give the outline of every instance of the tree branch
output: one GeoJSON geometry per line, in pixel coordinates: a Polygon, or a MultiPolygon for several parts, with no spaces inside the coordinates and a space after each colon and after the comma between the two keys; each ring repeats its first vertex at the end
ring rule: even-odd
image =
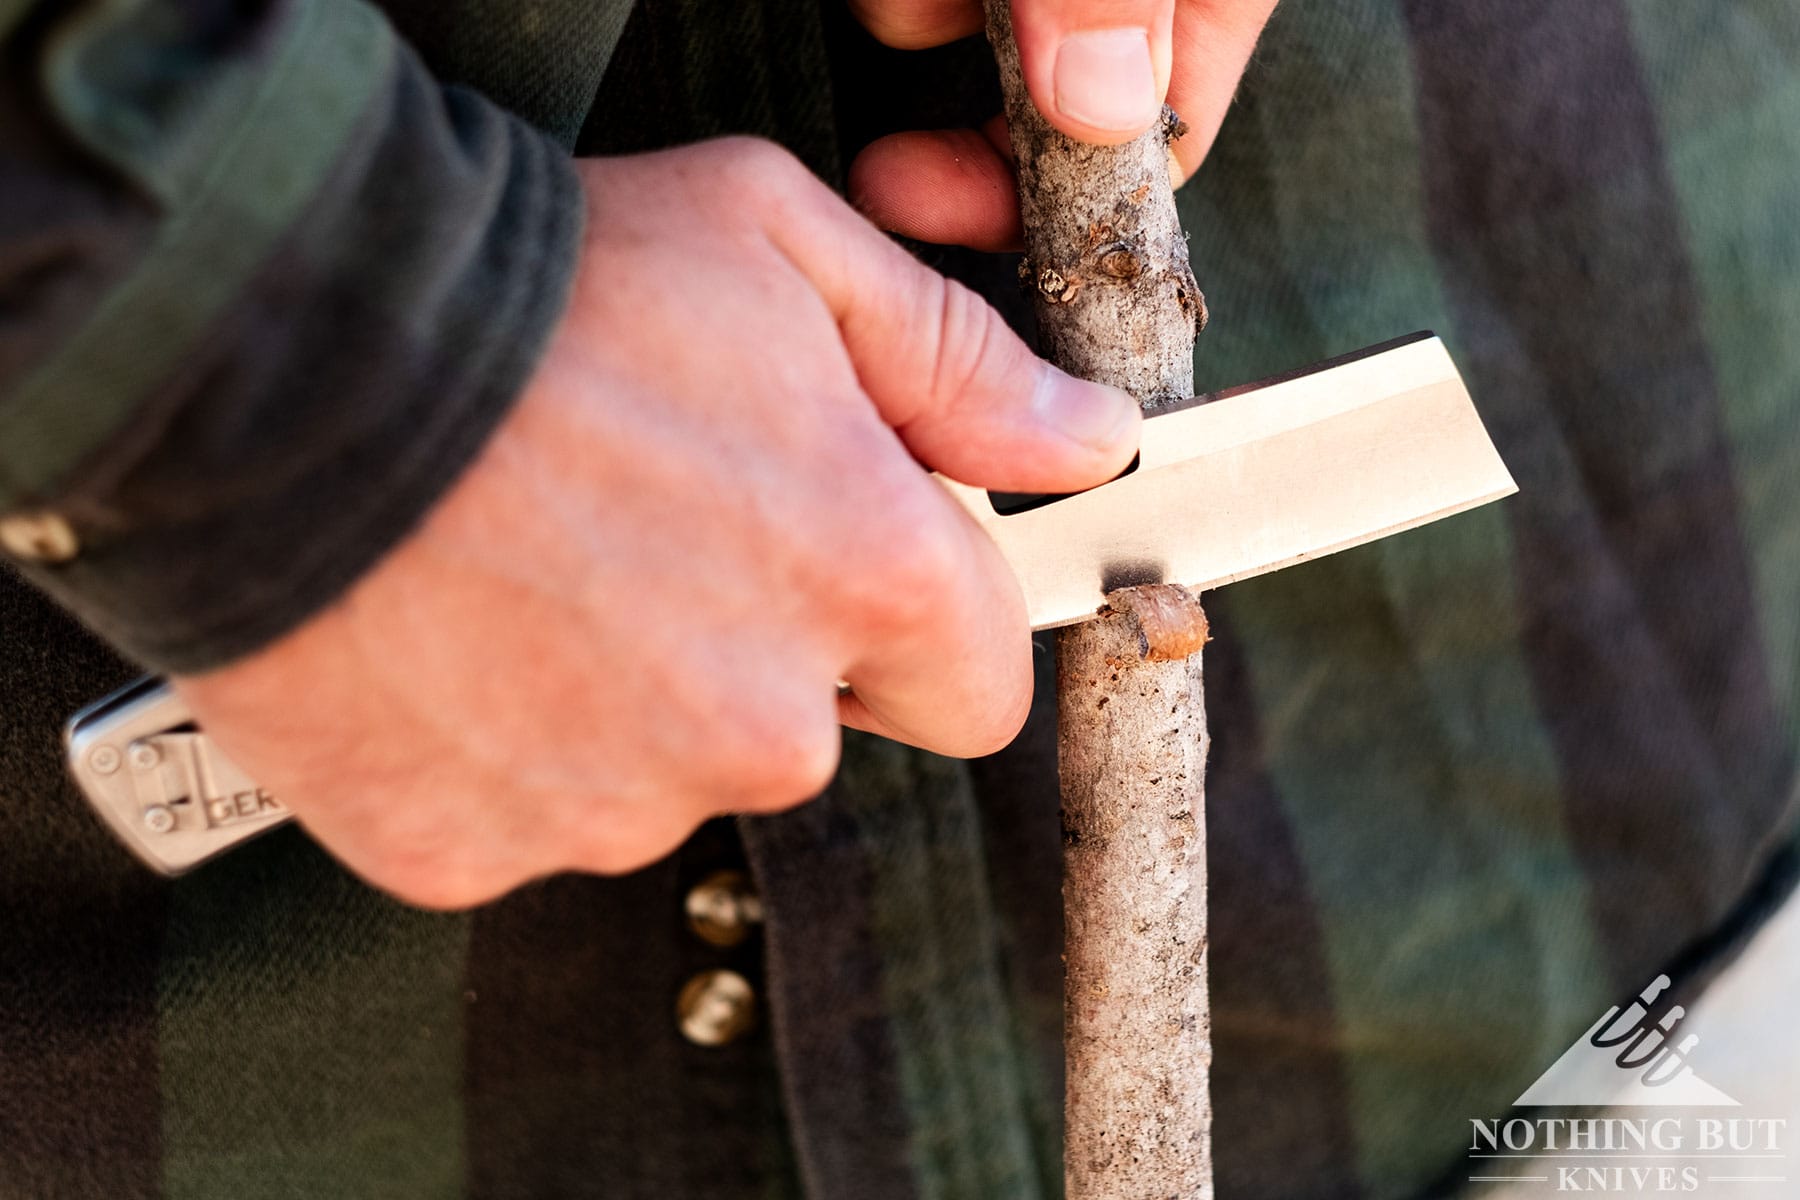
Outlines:
{"type": "MultiPolygon", "coordinates": [[[[1206,621],[1196,597],[1176,585],[1156,584],[1114,591],[1101,618],[1063,630],[1058,637],[1059,755],[1063,797],[1065,934],[1065,1175],[1067,1200],[1191,1200],[1212,1197],[1207,1086],[1211,1052],[1206,987],[1204,768],[1207,741],[1199,650],[1206,640],[1206,621]]],[[[1124,146],[1095,147],[1068,139],[1045,122],[1024,88],[1007,0],[986,0],[988,31],[998,61],[1017,168],[1026,250],[1020,278],[1035,295],[1042,351],[1064,370],[1129,391],[1148,412],[1193,392],[1192,348],[1207,314],[1189,263],[1170,184],[1168,143],[1186,130],[1167,108],[1159,126],[1124,146]]]]}

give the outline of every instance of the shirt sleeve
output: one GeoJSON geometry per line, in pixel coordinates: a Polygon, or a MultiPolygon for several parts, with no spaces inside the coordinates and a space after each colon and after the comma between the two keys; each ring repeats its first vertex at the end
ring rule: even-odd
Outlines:
{"type": "Polygon", "coordinates": [[[468,464],[521,389],[564,305],[576,260],[582,208],[579,184],[563,146],[470,90],[441,86],[363,0],[278,0],[230,5],[188,0],[0,1],[0,527],[14,565],[124,652],[156,669],[194,673],[256,649],[328,603],[408,531],[468,464]]]}

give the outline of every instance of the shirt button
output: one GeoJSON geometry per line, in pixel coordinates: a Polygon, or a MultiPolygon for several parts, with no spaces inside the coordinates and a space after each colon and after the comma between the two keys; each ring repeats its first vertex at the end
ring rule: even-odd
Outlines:
{"type": "Polygon", "coordinates": [[[748,876],[740,870],[719,870],[706,877],[687,894],[684,906],[689,929],[709,944],[721,947],[735,946],[745,940],[752,927],[763,921],[762,903],[748,876]]]}
{"type": "Polygon", "coordinates": [[[700,972],[687,981],[679,993],[676,1007],[680,1031],[686,1039],[697,1045],[713,1047],[725,1045],[740,1038],[752,1028],[756,1021],[756,996],[749,983],[742,975],[730,970],[716,969],[700,972]]]}
{"type": "Polygon", "coordinates": [[[57,514],[49,512],[15,514],[0,519],[0,546],[20,560],[44,563],[62,563],[73,559],[79,551],[79,541],[67,521],[57,514]]]}

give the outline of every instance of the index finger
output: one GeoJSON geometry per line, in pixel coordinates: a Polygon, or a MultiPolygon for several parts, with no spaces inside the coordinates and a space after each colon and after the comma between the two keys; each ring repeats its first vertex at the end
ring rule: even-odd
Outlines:
{"type": "Polygon", "coordinates": [[[1178,0],[1173,31],[1174,64],[1167,102],[1188,126],[1188,132],[1170,145],[1180,172],[1173,182],[1178,186],[1196,171],[1214,142],[1259,37],[1276,4],[1276,0],[1178,0]]]}

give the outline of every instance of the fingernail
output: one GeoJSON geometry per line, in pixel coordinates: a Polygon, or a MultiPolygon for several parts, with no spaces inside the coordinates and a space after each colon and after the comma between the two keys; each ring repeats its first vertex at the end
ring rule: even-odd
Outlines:
{"type": "Polygon", "coordinates": [[[1033,401],[1034,416],[1044,425],[1072,440],[1099,451],[1111,451],[1125,437],[1135,418],[1137,406],[1126,394],[1109,387],[1081,380],[1047,365],[1033,401]]]}
{"type": "Polygon", "coordinates": [[[1066,36],[1059,47],[1054,70],[1055,103],[1063,116],[1100,130],[1135,133],[1148,128],[1160,110],[1147,30],[1135,27],[1081,31],[1066,36]]]}

